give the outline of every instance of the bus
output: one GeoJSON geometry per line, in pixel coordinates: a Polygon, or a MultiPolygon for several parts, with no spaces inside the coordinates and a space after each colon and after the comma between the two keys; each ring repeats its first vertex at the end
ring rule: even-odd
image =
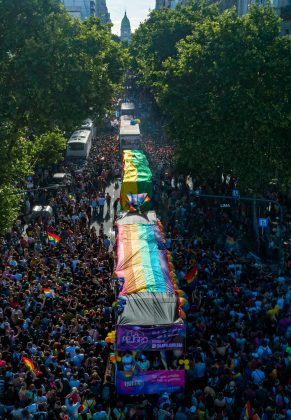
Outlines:
{"type": "Polygon", "coordinates": [[[127,149],[132,150],[137,150],[141,149],[141,140],[140,129],[139,124],[133,125],[130,124],[130,120],[129,122],[125,120],[121,122],[119,133],[120,146],[120,150],[122,153],[122,151],[127,149]]]}
{"type": "Polygon", "coordinates": [[[92,143],[92,136],[93,138],[92,132],[89,128],[85,130],[78,130],[73,133],[68,142],[67,146],[67,150],[66,154],[67,158],[81,158],[86,159],[88,158],[92,143]]]}
{"type": "Polygon", "coordinates": [[[95,135],[96,137],[96,128],[93,121],[90,119],[85,119],[81,125],[80,130],[90,130],[94,139],[95,135]]]}

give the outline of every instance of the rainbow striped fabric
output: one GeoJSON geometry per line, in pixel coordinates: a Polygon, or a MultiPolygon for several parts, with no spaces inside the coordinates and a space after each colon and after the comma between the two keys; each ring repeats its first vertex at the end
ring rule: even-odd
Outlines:
{"type": "Polygon", "coordinates": [[[47,232],[48,238],[49,241],[51,245],[55,245],[59,243],[61,239],[60,237],[50,232],[47,232]]]}
{"type": "Polygon", "coordinates": [[[190,271],[186,274],[184,278],[187,282],[189,284],[193,283],[193,281],[197,278],[199,269],[197,264],[194,264],[194,265],[190,271]]]}
{"type": "Polygon", "coordinates": [[[33,372],[36,372],[36,369],[34,363],[29,358],[23,357],[22,356],[22,360],[26,367],[33,372]]]}
{"type": "Polygon", "coordinates": [[[118,243],[117,265],[115,273],[115,277],[124,279],[123,287],[118,296],[140,292],[149,292],[174,293],[174,288],[171,279],[168,263],[166,250],[163,246],[163,241],[161,232],[158,225],[138,224],[118,225],[118,235],[117,239],[118,243]]]}
{"type": "Polygon", "coordinates": [[[53,298],[55,297],[55,293],[53,289],[45,288],[43,290],[45,297],[49,298],[53,298]]]}
{"type": "Polygon", "coordinates": [[[121,188],[120,201],[121,206],[124,211],[136,211],[135,203],[139,205],[141,211],[145,211],[149,210],[151,206],[152,190],[152,173],[148,166],[148,163],[144,152],[139,150],[125,150],[123,153],[123,179],[121,188]]]}

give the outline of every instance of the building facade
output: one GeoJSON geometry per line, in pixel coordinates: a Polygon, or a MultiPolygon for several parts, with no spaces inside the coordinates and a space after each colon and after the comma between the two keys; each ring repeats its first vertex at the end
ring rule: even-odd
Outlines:
{"type": "Polygon", "coordinates": [[[165,8],[169,8],[173,9],[179,4],[186,5],[188,1],[189,0],[156,0],[156,5],[155,9],[160,10],[158,9],[165,8]]]}
{"type": "MultiPolygon", "coordinates": [[[[267,4],[269,0],[205,0],[209,3],[216,3],[221,11],[225,10],[234,6],[237,8],[237,12],[239,16],[245,15],[248,11],[250,5],[253,4],[261,4],[259,5],[267,4]]],[[[276,12],[283,20],[282,25],[282,35],[287,35],[291,36],[291,0],[271,0],[271,5],[275,8],[276,12]]],[[[189,0],[156,0],[156,9],[158,10],[162,8],[175,8],[179,4],[186,5],[189,0]]]]}
{"type": "MultiPolygon", "coordinates": [[[[265,4],[269,4],[269,0],[207,0],[211,3],[217,3],[221,11],[225,10],[234,6],[236,6],[238,16],[243,16],[248,12],[250,5],[255,4],[263,5],[265,4]]],[[[282,35],[291,35],[291,0],[271,0],[271,5],[275,10],[277,14],[283,19],[282,25],[282,35]]]]}
{"type": "Polygon", "coordinates": [[[131,27],[130,22],[127,16],[126,11],[125,14],[122,20],[121,25],[121,41],[128,42],[130,42],[131,38],[131,27]]]}
{"type": "Polygon", "coordinates": [[[94,0],[61,0],[60,2],[65,6],[68,12],[72,17],[77,18],[81,18],[79,19],[84,20],[86,19],[90,16],[94,16],[96,13],[96,1],[94,0]]]}
{"type": "Polygon", "coordinates": [[[109,14],[108,9],[106,4],[106,0],[95,0],[96,2],[96,16],[100,18],[102,23],[110,23],[111,21],[110,16],[110,12],[109,14]]]}

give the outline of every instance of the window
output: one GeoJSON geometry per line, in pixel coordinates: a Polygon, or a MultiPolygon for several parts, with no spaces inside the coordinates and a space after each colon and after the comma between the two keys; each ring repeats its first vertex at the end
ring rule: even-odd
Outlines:
{"type": "Polygon", "coordinates": [[[69,150],[74,151],[79,151],[84,150],[84,144],[82,143],[73,143],[69,144],[69,150]]]}

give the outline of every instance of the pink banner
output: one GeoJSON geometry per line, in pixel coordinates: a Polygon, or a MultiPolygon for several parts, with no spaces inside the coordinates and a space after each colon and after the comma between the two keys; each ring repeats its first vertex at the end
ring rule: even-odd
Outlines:
{"type": "Polygon", "coordinates": [[[116,382],[117,392],[120,394],[134,395],[143,394],[161,394],[165,392],[171,393],[175,392],[179,392],[183,390],[185,385],[185,370],[161,370],[157,371],[148,371],[135,373],[129,379],[123,371],[116,371],[116,382]]]}

